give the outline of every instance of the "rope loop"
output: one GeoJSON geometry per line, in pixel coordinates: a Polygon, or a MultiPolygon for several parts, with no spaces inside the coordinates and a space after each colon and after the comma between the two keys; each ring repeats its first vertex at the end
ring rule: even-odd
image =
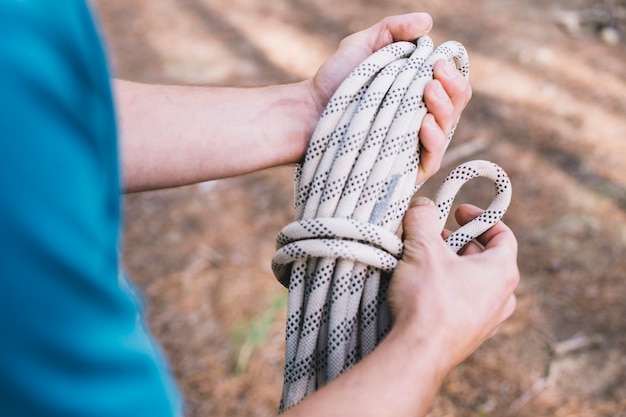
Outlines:
{"type": "Polygon", "coordinates": [[[340,258],[347,259],[374,267],[387,272],[394,270],[402,253],[402,242],[395,233],[376,225],[355,219],[333,218],[317,218],[293,222],[282,229],[276,240],[276,252],[272,260],[272,269],[278,281],[285,287],[289,288],[290,274],[290,266],[295,261],[304,259],[309,256],[323,258],[340,258]]]}
{"type": "Polygon", "coordinates": [[[481,160],[475,160],[463,164],[454,169],[445,179],[439,189],[435,198],[435,202],[440,212],[439,220],[441,229],[443,230],[454,200],[461,187],[470,180],[479,177],[485,177],[491,179],[495,186],[495,197],[488,207],[482,214],[452,233],[445,241],[449,248],[456,253],[468,243],[485,232],[498,222],[504,215],[510,203],[512,193],[510,179],[502,168],[493,162],[481,160]]]}

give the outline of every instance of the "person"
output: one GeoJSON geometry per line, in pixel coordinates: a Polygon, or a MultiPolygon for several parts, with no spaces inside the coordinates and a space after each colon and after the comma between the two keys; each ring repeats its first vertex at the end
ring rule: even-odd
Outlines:
{"type": "MultiPolygon", "coordinates": [[[[0,196],[0,413],[9,416],[183,416],[183,402],[160,348],[146,329],[141,297],[119,267],[120,221],[120,190],[133,191],[175,186],[241,174],[266,167],[297,162],[303,157],[312,130],[332,92],[355,65],[377,49],[393,41],[414,39],[429,31],[433,20],[425,13],[387,17],[371,27],[346,38],[312,79],[293,84],[251,88],[160,86],[110,80],[106,57],[88,1],[6,0],[0,3],[0,124],[0,196]]],[[[430,201],[418,199],[404,217],[405,252],[391,282],[390,297],[395,323],[389,335],[370,356],[284,414],[288,416],[333,415],[425,415],[446,374],[485,341],[513,311],[519,274],[516,263],[516,241],[510,229],[500,222],[457,256],[447,249],[435,227],[437,212],[430,201]]],[[[420,181],[433,174],[439,167],[447,134],[471,96],[470,84],[440,61],[425,96],[429,111],[420,131],[423,153],[420,181]]],[[[456,212],[460,223],[467,222],[480,209],[465,205],[456,212]]]]}

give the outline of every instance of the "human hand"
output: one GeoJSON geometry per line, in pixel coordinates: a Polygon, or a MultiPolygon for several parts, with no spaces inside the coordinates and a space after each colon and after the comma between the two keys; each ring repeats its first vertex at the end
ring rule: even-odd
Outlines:
{"type": "MultiPolygon", "coordinates": [[[[430,344],[448,372],[465,359],[481,344],[495,334],[499,325],[514,312],[516,301],[513,292],[519,281],[519,273],[517,265],[517,242],[511,230],[501,221],[477,239],[480,244],[471,243],[464,248],[461,256],[453,253],[445,244],[437,227],[438,211],[432,202],[420,200],[421,204],[410,207],[404,218],[405,243],[403,257],[395,271],[391,281],[389,299],[394,317],[393,333],[398,337],[407,337],[415,344],[430,344]]],[[[481,214],[481,210],[473,206],[463,205],[456,212],[457,222],[464,224],[481,214]]]]}
{"type": "Polygon", "coordinates": [[[419,168],[416,183],[420,184],[429,178],[439,170],[443,156],[447,146],[448,136],[451,130],[455,128],[463,110],[471,99],[472,91],[469,81],[451,64],[444,60],[439,60],[434,67],[434,79],[426,85],[423,97],[429,111],[424,118],[419,134],[420,146],[420,155],[419,168]]]}
{"type": "MultiPolygon", "coordinates": [[[[432,18],[427,13],[414,13],[388,17],[370,27],[347,37],[340,43],[338,51],[322,65],[312,80],[310,92],[320,114],[338,87],[354,68],[366,58],[379,49],[395,41],[412,41],[428,33],[432,27],[432,18]]],[[[434,70],[434,80],[427,84],[424,94],[424,99],[429,112],[424,119],[419,135],[421,146],[420,163],[416,183],[422,183],[438,171],[446,146],[448,134],[455,126],[463,110],[471,98],[472,92],[469,82],[451,65],[442,60],[436,63],[434,70]]]]}

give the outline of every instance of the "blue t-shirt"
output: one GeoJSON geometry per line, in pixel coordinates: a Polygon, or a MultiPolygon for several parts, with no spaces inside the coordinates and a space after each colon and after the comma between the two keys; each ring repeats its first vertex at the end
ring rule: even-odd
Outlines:
{"type": "Polygon", "coordinates": [[[87,4],[79,0],[1,0],[0,5],[0,416],[182,416],[180,395],[158,347],[146,330],[141,302],[120,270],[118,255],[120,232],[120,183],[115,117],[105,54],[87,4]]]}

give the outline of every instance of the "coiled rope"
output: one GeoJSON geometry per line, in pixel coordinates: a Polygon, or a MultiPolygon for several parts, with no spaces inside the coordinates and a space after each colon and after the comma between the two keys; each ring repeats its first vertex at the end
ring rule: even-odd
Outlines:
{"type": "MultiPolygon", "coordinates": [[[[281,411],[294,405],[370,353],[391,328],[391,317],[386,297],[390,276],[402,254],[402,243],[397,233],[412,196],[419,187],[415,185],[419,162],[418,132],[427,109],[423,99],[424,86],[433,78],[433,66],[440,59],[449,60],[466,78],[469,73],[468,57],[464,47],[459,42],[449,41],[434,49],[432,40],[425,35],[415,42],[396,42],[372,54],[352,72],[334,94],[324,111],[311,139],[305,158],[296,175],[296,221],[283,229],[277,239],[277,251],[272,261],[272,268],[278,280],[289,289],[284,384],[280,407],[281,411]]],[[[443,228],[456,192],[469,179],[480,176],[491,178],[495,183],[496,197],[488,209],[478,218],[453,233],[446,241],[455,252],[491,227],[503,216],[510,201],[511,190],[508,178],[498,165],[485,161],[474,161],[456,168],[445,180],[435,200],[441,212],[439,225],[443,228]]]]}

